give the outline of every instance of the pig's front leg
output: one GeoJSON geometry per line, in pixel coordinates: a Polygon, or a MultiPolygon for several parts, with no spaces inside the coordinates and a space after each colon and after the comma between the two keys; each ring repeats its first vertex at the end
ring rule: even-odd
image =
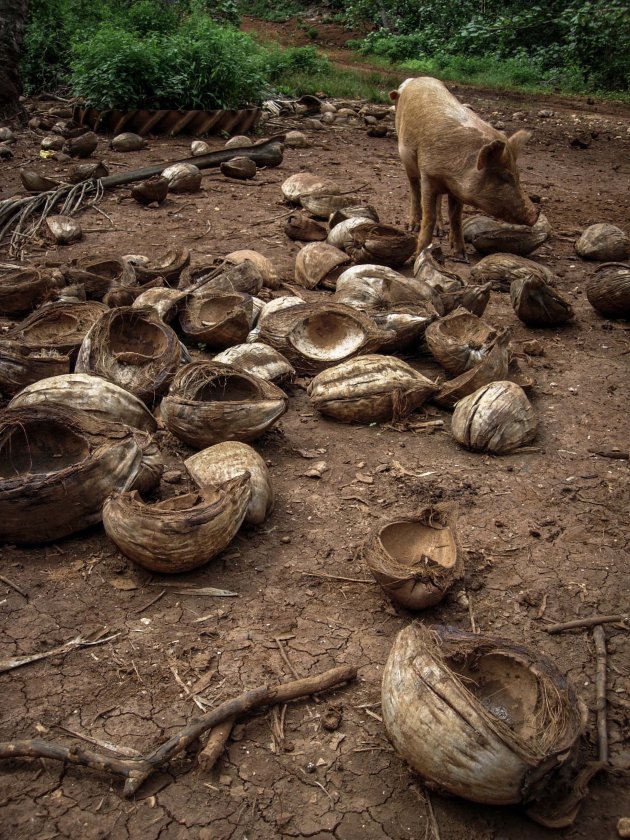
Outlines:
{"type": "Polygon", "coordinates": [[[416,256],[431,244],[438,215],[438,202],[440,198],[440,193],[427,177],[421,177],[422,218],[416,251],[416,256]]]}
{"type": "Polygon", "coordinates": [[[448,194],[448,212],[450,225],[449,244],[458,257],[466,262],[468,262],[463,235],[462,226],[462,213],[463,205],[454,195],[448,194]]]}
{"type": "Polygon", "coordinates": [[[403,147],[399,147],[399,153],[402,161],[409,181],[411,194],[410,213],[409,230],[415,232],[419,231],[421,218],[421,190],[420,177],[418,166],[417,154],[408,150],[403,147]]]}

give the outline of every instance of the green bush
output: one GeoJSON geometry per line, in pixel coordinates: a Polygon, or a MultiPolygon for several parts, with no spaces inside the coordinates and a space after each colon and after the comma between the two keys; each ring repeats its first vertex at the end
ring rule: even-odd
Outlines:
{"type": "Polygon", "coordinates": [[[263,71],[266,78],[273,83],[283,80],[288,81],[297,74],[301,74],[313,77],[327,73],[330,68],[330,64],[325,56],[321,56],[314,47],[310,46],[284,49],[278,46],[274,46],[267,49],[263,61],[263,71]]]}

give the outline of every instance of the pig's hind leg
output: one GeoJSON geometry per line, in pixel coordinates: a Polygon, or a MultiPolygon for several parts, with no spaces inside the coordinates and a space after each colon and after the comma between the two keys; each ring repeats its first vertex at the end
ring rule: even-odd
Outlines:
{"type": "Polygon", "coordinates": [[[399,145],[399,153],[409,181],[411,194],[409,230],[415,232],[419,231],[421,222],[421,186],[417,155],[416,153],[405,148],[399,145]]]}
{"type": "Polygon", "coordinates": [[[452,195],[448,193],[448,212],[450,225],[449,244],[459,259],[468,262],[463,235],[462,226],[462,211],[463,207],[462,202],[452,195]]]}
{"type": "Polygon", "coordinates": [[[421,178],[421,190],[422,212],[421,224],[416,252],[418,254],[431,244],[438,218],[441,199],[441,194],[426,176],[421,178]]]}

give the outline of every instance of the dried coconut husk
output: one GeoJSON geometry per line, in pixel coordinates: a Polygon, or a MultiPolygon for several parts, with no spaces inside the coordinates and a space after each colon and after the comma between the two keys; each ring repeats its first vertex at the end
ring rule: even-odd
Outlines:
{"type": "Polygon", "coordinates": [[[132,186],[130,194],[139,204],[147,206],[153,203],[160,204],[165,200],[168,194],[169,187],[169,183],[168,179],[161,175],[157,175],[132,186]]]}
{"type": "Polygon", "coordinates": [[[353,246],[352,230],[370,220],[365,217],[355,216],[341,222],[331,229],[326,239],[327,243],[343,251],[349,246],[353,246]]]}
{"type": "Polygon", "coordinates": [[[538,277],[523,278],[513,281],[510,290],[511,303],[518,318],[526,324],[534,326],[558,326],[565,323],[574,317],[574,312],[570,303],[561,295],[538,277]]]}
{"type": "Polygon", "coordinates": [[[271,313],[260,321],[260,340],[280,351],[300,374],[313,374],[358,355],[364,355],[378,351],[383,343],[392,338],[391,333],[379,329],[371,318],[362,312],[340,304],[326,302],[321,303],[303,303],[271,313]]]}
{"type": "Polygon", "coordinates": [[[182,349],[175,332],[158,318],[152,310],[123,307],[108,311],[97,321],[84,338],[77,359],[76,372],[101,376],[128,390],[148,405],[152,405],[156,399],[166,391],[182,361],[182,349]]]}
{"type": "Polygon", "coordinates": [[[517,255],[498,253],[484,257],[471,270],[471,280],[476,283],[482,283],[491,282],[493,290],[504,292],[508,292],[512,283],[517,280],[536,276],[552,287],[556,284],[555,276],[546,266],[517,255]]]}
{"type": "Polygon", "coordinates": [[[176,316],[180,307],[181,303],[187,296],[187,292],[169,288],[151,288],[141,292],[131,304],[133,308],[140,309],[145,308],[152,309],[163,322],[169,324],[176,316]]]}
{"type": "Polygon", "coordinates": [[[213,362],[202,361],[189,363],[179,371],[161,405],[162,419],[171,433],[190,446],[201,449],[226,440],[251,441],[263,435],[287,410],[288,398],[282,390],[271,383],[231,366],[213,362]]]}
{"type": "MultiPolygon", "coordinates": [[[[249,250],[233,252],[222,259],[226,264],[216,278],[207,283],[208,287],[214,286],[217,290],[226,290],[230,288],[237,292],[253,295],[257,295],[264,286],[275,288],[279,283],[274,266],[267,258],[257,252],[249,250]],[[223,283],[229,283],[229,286],[222,286],[223,283]]],[[[202,282],[202,277],[197,282],[202,282]]]]}
{"type": "Polygon", "coordinates": [[[328,222],[331,230],[340,223],[351,218],[357,217],[365,219],[369,219],[377,223],[380,221],[377,211],[372,205],[366,204],[357,204],[335,210],[330,216],[328,222]]]}
{"type": "Polygon", "coordinates": [[[259,341],[261,333],[262,326],[267,318],[280,310],[303,304],[304,300],[298,296],[285,295],[271,300],[264,304],[260,312],[256,327],[250,333],[247,338],[247,343],[255,343],[259,341]]]}
{"type": "Polygon", "coordinates": [[[185,163],[177,163],[168,167],[161,173],[162,177],[167,178],[169,191],[173,193],[191,193],[199,191],[201,187],[202,178],[202,174],[199,168],[193,164],[185,163]]]}
{"type": "Polygon", "coordinates": [[[74,259],[64,273],[70,283],[83,285],[87,296],[93,299],[101,299],[113,288],[123,286],[136,286],[136,273],[133,265],[114,254],[108,252],[92,254],[74,259]]]}
{"type": "Polygon", "coordinates": [[[465,220],[463,224],[463,234],[466,242],[470,242],[479,253],[486,254],[501,252],[506,252],[524,256],[532,252],[548,239],[551,233],[551,227],[545,215],[541,213],[534,226],[504,224],[484,216],[476,216],[465,220]]]}
{"type": "Polygon", "coordinates": [[[598,267],[586,286],[586,294],[590,304],[603,315],[609,318],[621,318],[630,319],[630,265],[621,263],[607,263],[598,267]]]}
{"type": "Polygon", "coordinates": [[[473,393],[483,386],[495,381],[506,380],[508,376],[509,360],[510,333],[508,329],[503,329],[496,337],[492,346],[489,351],[478,364],[453,379],[442,384],[438,393],[432,398],[435,403],[444,408],[452,408],[461,399],[473,393]]]}
{"type": "Polygon", "coordinates": [[[47,542],[69,535],[101,521],[103,502],[113,491],[138,487],[148,489],[159,480],[162,465],[157,448],[149,435],[122,424],[100,422],[79,409],[52,405],[9,408],[0,415],[0,542],[25,543],[47,542]]]}
{"type": "Polygon", "coordinates": [[[142,150],[148,147],[148,141],[139,135],[131,132],[125,132],[115,136],[110,142],[110,148],[118,152],[129,152],[142,150]]]}
{"type": "Polygon", "coordinates": [[[575,248],[578,255],[585,259],[615,262],[625,260],[630,257],[630,238],[625,232],[615,225],[602,223],[592,225],[585,230],[575,243],[575,248]]]}
{"type": "Polygon", "coordinates": [[[369,263],[382,264],[394,267],[403,265],[414,253],[416,246],[416,237],[408,232],[390,225],[383,225],[372,222],[366,222],[353,228],[350,234],[352,242],[346,245],[346,251],[355,263],[369,263]]]}
{"type": "Polygon", "coordinates": [[[40,145],[42,150],[49,151],[61,151],[63,147],[64,143],[64,138],[60,136],[56,135],[46,135],[41,141],[40,145]]]}
{"type": "Polygon", "coordinates": [[[175,286],[184,268],[188,266],[190,262],[190,253],[189,249],[184,247],[179,249],[170,249],[162,256],[145,263],[135,263],[134,266],[135,273],[139,283],[143,285],[148,281],[161,277],[171,286],[175,286]]]}
{"type": "Polygon", "coordinates": [[[43,175],[34,170],[21,169],[19,172],[22,183],[24,187],[28,192],[35,193],[39,193],[57,189],[60,185],[60,181],[43,175]]]}
{"type": "MultiPolygon", "coordinates": [[[[566,678],[547,657],[534,650],[485,633],[476,634],[438,625],[427,627],[414,623],[404,628],[396,638],[384,669],[382,687],[382,714],[387,733],[397,753],[418,773],[429,787],[481,803],[493,805],[538,804],[540,800],[558,801],[559,789],[576,766],[580,739],[586,724],[587,710],[566,678]]],[[[557,827],[570,824],[577,810],[574,803],[564,822],[557,822],[557,827]]]]}
{"type": "Polygon", "coordinates": [[[290,215],[285,224],[284,232],[290,239],[300,241],[321,241],[326,240],[328,233],[326,226],[323,223],[319,222],[300,212],[295,212],[290,215]]]}
{"type": "Polygon", "coordinates": [[[281,186],[281,190],[285,200],[299,205],[301,196],[305,196],[315,192],[322,192],[330,194],[338,194],[342,190],[333,180],[314,175],[310,173],[302,172],[293,175],[286,179],[281,186]]]}
{"type": "Polygon", "coordinates": [[[478,389],[458,402],[453,415],[451,429],[453,435],[458,442],[469,449],[497,454],[507,454],[532,442],[537,433],[538,423],[533,409],[522,388],[512,381],[495,381],[478,389]]]}
{"type": "Polygon", "coordinates": [[[105,177],[109,174],[109,170],[103,161],[98,161],[93,163],[79,164],[70,167],[67,175],[67,179],[70,183],[75,184],[90,180],[98,180],[105,177]]]}
{"type": "Polygon", "coordinates": [[[265,344],[257,342],[236,345],[214,356],[214,361],[232,366],[278,385],[291,382],[295,376],[295,369],[283,355],[273,348],[265,344]]]}
{"type": "Polygon", "coordinates": [[[221,172],[224,176],[236,179],[243,180],[253,179],[257,173],[257,167],[255,162],[249,158],[244,156],[238,156],[228,161],[225,161],[219,165],[221,172]]]}
{"type": "Polygon", "coordinates": [[[317,218],[327,219],[337,210],[352,206],[356,206],[359,202],[358,196],[354,195],[340,195],[335,193],[319,192],[313,192],[306,195],[300,196],[299,201],[303,208],[317,218]]]}
{"type": "Polygon", "coordinates": [[[390,333],[391,337],[382,343],[380,348],[381,352],[393,353],[402,351],[418,344],[423,338],[427,327],[440,316],[430,304],[421,303],[419,304],[396,304],[386,311],[367,310],[377,326],[390,333]]]}
{"type": "Polygon", "coordinates": [[[431,324],[427,329],[425,335],[427,345],[434,358],[451,374],[458,375],[478,364],[493,346],[496,338],[496,330],[465,309],[460,308],[431,324]]]}
{"type": "Polygon", "coordinates": [[[203,290],[188,297],[179,314],[179,321],[182,330],[189,339],[207,344],[210,348],[224,349],[243,342],[246,338],[253,323],[253,304],[251,296],[237,293],[220,293],[203,290]]]}
{"type": "Polygon", "coordinates": [[[274,509],[274,493],[271,477],[264,459],[248,444],[237,441],[225,441],[197,452],[185,461],[184,465],[197,486],[203,489],[217,485],[243,475],[248,475],[251,493],[244,520],[247,525],[258,525],[263,523],[274,509]]]}
{"type": "Polygon", "coordinates": [[[10,269],[5,272],[0,273],[0,315],[13,315],[30,311],[45,299],[53,285],[49,272],[44,272],[32,267],[10,269]]]}
{"type": "Polygon", "coordinates": [[[155,503],[144,502],[137,491],[113,493],[105,502],[103,509],[103,524],[107,535],[123,554],[145,569],[160,573],[181,573],[203,566],[223,551],[232,540],[243,522],[250,496],[249,474],[244,474],[213,488],[208,488],[198,493],[188,493],[155,503]]]}
{"type": "Polygon", "coordinates": [[[489,301],[492,288],[492,283],[489,282],[481,285],[468,285],[456,290],[442,293],[440,296],[442,301],[444,314],[448,314],[458,308],[462,308],[467,310],[478,317],[482,316],[486,309],[489,301]]]}
{"type": "Polygon", "coordinates": [[[302,248],[296,256],[295,267],[295,280],[301,286],[308,289],[313,289],[319,285],[329,288],[335,287],[337,277],[350,262],[349,256],[339,249],[325,242],[312,242],[302,248]]]}
{"type": "Polygon", "coordinates": [[[438,386],[416,371],[408,364],[394,357],[378,355],[367,355],[343,362],[320,373],[312,380],[307,389],[311,404],[321,413],[347,423],[369,423],[400,419],[418,408],[437,391],[438,386]]]}
{"type": "Polygon", "coordinates": [[[68,245],[78,241],[83,238],[83,232],[80,223],[75,219],[69,216],[63,215],[51,215],[46,217],[45,221],[47,238],[58,245],[68,245]]]}
{"type": "Polygon", "coordinates": [[[98,136],[93,132],[85,132],[79,136],[68,139],[63,147],[63,151],[72,157],[85,158],[90,156],[96,149],[98,145],[98,136]]]}
{"type": "Polygon", "coordinates": [[[82,373],[68,373],[42,379],[26,387],[17,394],[10,403],[10,407],[23,407],[43,405],[58,405],[82,410],[103,423],[122,423],[149,433],[154,433],[158,427],[155,418],[143,403],[128,391],[101,377],[82,373]]]}
{"type": "Polygon", "coordinates": [[[445,505],[425,507],[415,516],[397,519],[379,527],[368,537],[361,550],[361,555],[378,583],[394,602],[408,609],[425,609],[439,603],[456,581],[464,577],[464,564],[456,528],[456,517],[454,509],[445,505]]]}
{"type": "Polygon", "coordinates": [[[443,266],[443,257],[441,249],[435,246],[430,246],[422,251],[415,260],[413,269],[414,277],[426,283],[441,294],[457,292],[465,286],[464,282],[456,273],[446,270],[443,266]]]}
{"type": "Polygon", "coordinates": [[[18,342],[29,349],[54,351],[63,355],[69,354],[74,359],[86,334],[101,316],[108,311],[106,306],[97,302],[65,302],[59,301],[46,304],[38,309],[6,333],[7,338],[18,342]]]}
{"type": "Polygon", "coordinates": [[[54,351],[29,348],[24,346],[21,342],[5,338],[1,338],[0,343],[0,392],[7,396],[11,396],[31,384],[45,378],[70,372],[71,360],[69,355],[54,351]]]}
{"type": "Polygon", "coordinates": [[[348,267],[337,279],[334,300],[362,310],[387,309],[399,304],[409,304],[414,305],[429,304],[440,315],[444,313],[440,294],[425,283],[414,278],[408,278],[386,266],[369,264],[348,267]]]}

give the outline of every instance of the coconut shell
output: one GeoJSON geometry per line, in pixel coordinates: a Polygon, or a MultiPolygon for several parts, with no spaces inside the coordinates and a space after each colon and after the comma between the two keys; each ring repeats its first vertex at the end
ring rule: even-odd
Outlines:
{"type": "Polygon", "coordinates": [[[333,193],[319,192],[313,192],[306,195],[301,195],[299,201],[303,208],[317,218],[328,219],[333,212],[346,207],[358,205],[359,201],[357,195],[341,195],[333,193]]]}
{"type": "Polygon", "coordinates": [[[199,191],[201,187],[202,174],[198,167],[193,164],[183,163],[177,163],[168,167],[161,173],[162,177],[167,178],[169,191],[173,193],[191,193],[199,191]]]}
{"type": "Polygon", "coordinates": [[[162,277],[171,286],[176,285],[181,273],[190,264],[190,252],[188,248],[183,248],[179,249],[170,249],[162,256],[144,263],[138,263],[134,264],[135,273],[139,283],[146,286],[147,281],[162,277]]]}
{"type": "MultiPolygon", "coordinates": [[[[247,250],[230,253],[222,260],[227,264],[214,279],[204,285],[208,288],[213,288],[217,291],[233,291],[251,295],[257,295],[265,285],[272,289],[278,284],[276,271],[272,263],[262,255],[254,251],[247,250]]],[[[204,279],[200,277],[195,283],[199,283],[204,279]]]]}
{"type": "Polygon", "coordinates": [[[496,336],[496,331],[467,310],[460,308],[431,324],[427,329],[425,335],[427,345],[434,358],[451,374],[458,375],[478,364],[493,346],[496,336]]]}
{"type": "Polygon", "coordinates": [[[193,157],[198,156],[203,156],[207,154],[211,153],[212,149],[206,142],[198,140],[191,142],[191,153],[193,157]]]}
{"type": "Polygon", "coordinates": [[[56,135],[46,135],[41,141],[40,145],[42,150],[49,151],[61,151],[64,145],[64,138],[60,136],[56,135]]]}
{"type": "Polygon", "coordinates": [[[131,305],[133,308],[140,309],[147,308],[153,310],[161,320],[168,324],[174,319],[182,302],[187,296],[187,292],[169,288],[152,288],[141,292],[131,305]]]}
{"type": "Polygon", "coordinates": [[[377,211],[372,205],[366,204],[357,204],[335,210],[329,217],[329,226],[331,230],[340,223],[351,218],[357,217],[371,220],[377,223],[380,221],[377,211]]]}
{"type": "Polygon", "coordinates": [[[345,252],[346,248],[352,246],[354,241],[352,237],[352,232],[354,228],[363,224],[367,221],[372,221],[364,217],[354,216],[339,223],[331,229],[326,239],[327,243],[345,252]]]}
{"type": "Polygon", "coordinates": [[[109,170],[102,160],[93,163],[79,164],[70,167],[67,175],[67,179],[70,183],[75,184],[90,180],[98,180],[105,177],[109,174],[109,170]]]}
{"type": "Polygon", "coordinates": [[[21,169],[19,173],[22,183],[26,190],[32,193],[39,193],[57,189],[60,185],[59,180],[49,178],[33,170],[29,170],[21,169]]]}
{"type": "Polygon", "coordinates": [[[404,628],[397,636],[384,669],[382,687],[382,716],[387,733],[397,753],[417,772],[429,787],[489,805],[513,805],[539,800],[544,794],[552,795],[553,782],[573,766],[586,721],[586,710],[572,687],[550,659],[534,650],[487,634],[476,634],[441,626],[426,627],[416,622],[404,628]]]}
{"type": "Polygon", "coordinates": [[[263,435],[287,410],[288,398],[282,390],[271,383],[227,365],[213,362],[200,361],[185,365],[178,373],[161,405],[162,418],[169,431],[185,443],[195,448],[200,449],[228,440],[251,441],[263,435]]]}
{"type": "Polygon", "coordinates": [[[517,255],[498,253],[484,257],[471,270],[471,280],[476,283],[492,282],[492,289],[503,292],[508,292],[513,282],[517,280],[538,277],[548,285],[556,286],[556,277],[546,266],[517,255]]]}
{"type": "Polygon", "coordinates": [[[139,151],[148,147],[148,141],[144,138],[132,132],[125,132],[115,136],[110,143],[110,148],[117,152],[126,152],[139,151]]]}
{"type": "Polygon", "coordinates": [[[158,175],[134,185],[131,189],[131,196],[144,207],[153,203],[160,204],[166,199],[169,188],[169,180],[163,176],[158,175]]]}
{"type": "Polygon", "coordinates": [[[466,284],[456,273],[448,271],[444,268],[440,259],[442,253],[440,248],[428,247],[419,254],[415,261],[413,271],[415,277],[429,285],[441,294],[456,292],[462,289],[466,284]]]}
{"type": "Polygon", "coordinates": [[[253,179],[256,175],[257,171],[257,167],[255,162],[249,158],[244,156],[239,156],[220,164],[220,170],[224,176],[241,180],[253,179]]]}
{"type": "Polygon", "coordinates": [[[175,332],[158,318],[152,310],[121,307],[107,312],[96,322],[86,335],[80,348],[75,369],[79,373],[87,373],[103,377],[129,391],[148,405],[152,405],[156,399],[166,391],[182,361],[182,349],[175,332]]]}
{"type": "Polygon", "coordinates": [[[248,473],[213,488],[209,488],[198,493],[189,493],[151,504],[143,501],[137,491],[112,493],[103,506],[103,522],[106,533],[124,555],[149,571],[163,573],[181,573],[203,566],[225,549],[235,536],[243,521],[250,498],[250,485],[248,473]]]}
{"type": "Polygon", "coordinates": [[[321,241],[326,240],[328,233],[324,224],[315,220],[300,212],[296,212],[291,214],[285,224],[284,232],[290,239],[300,241],[321,241]]]}
{"type": "Polygon", "coordinates": [[[428,304],[434,308],[438,314],[444,314],[440,294],[423,282],[403,275],[386,266],[366,264],[348,267],[337,279],[334,300],[367,311],[375,309],[387,309],[399,304],[409,304],[413,305],[428,304]]]}
{"type": "Polygon", "coordinates": [[[228,364],[236,368],[278,385],[292,381],[295,376],[295,370],[286,358],[280,353],[268,345],[256,342],[235,345],[213,357],[214,361],[224,364],[228,364]]]}
{"type": "Polygon", "coordinates": [[[70,283],[83,285],[88,298],[101,300],[111,289],[123,286],[128,287],[137,286],[134,266],[115,254],[106,252],[93,254],[74,259],[65,271],[66,277],[70,283]]]}
{"type": "Polygon", "coordinates": [[[22,268],[10,269],[6,271],[0,271],[0,315],[14,315],[32,310],[46,298],[53,284],[49,273],[40,271],[36,268],[28,267],[22,268]]]}
{"type": "Polygon", "coordinates": [[[204,292],[203,287],[199,292],[189,295],[179,314],[179,320],[182,330],[189,339],[207,344],[210,348],[224,349],[245,341],[253,323],[253,305],[251,296],[237,293],[228,293],[204,292]]]}
{"type": "Polygon", "coordinates": [[[83,238],[83,232],[80,224],[77,220],[65,215],[52,215],[45,218],[48,234],[48,238],[59,245],[68,245],[78,241],[83,238]]]}
{"type": "Polygon", "coordinates": [[[444,314],[448,314],[458,308],[462,308],[479,317],[483,315],[489,301],[492,288],[492,283],[489,282],[481,285],[468,285],[456,290],[445,292],[440,295],[443,307],[444,314]]]}
{"type": "Polygon", "coordinates": [[[508,375],[509,361],[510,331],[506,329],[498,334],[491,348],[478,364],[453,379],[442,384],[438,393],[433,397],[433,401],[444,408],[452,408],[461,399],[473,393],[483,386],[495,381],[506,380],[508,375]]]}
{"type": "Polygon", "coordinates": [[[85,158],[90,156],[96,149],[98,145],[98,136],[93,132],[86,132],[79,136],[68,139],[63,147],[63,151],[72,157],[85,158]]]}
{"type": "Polygon", "coordinates": [[[416,516],[398,519],[379,526],[368,538],[361,549],[361,555],[379,584],[392,601],[408,609],[425,609],[439,603],[456,581],[464,577],[464,564],[455,523],[456,519],[454,510],[446,506],[432,506],[423,509],[416,516]]]}
{"type": "Polygon", "coordinates": [[[53,351],[63,355],[69,354],[74,358],[86,334],[101,316],[108,311],[106,306],[97,302],[58,302],[46,303],[6,333],[7,338],[18,342],[29,349],[53,351]]]}
{"type": "Polygon", "coordinates": [[[605,317],[630,319],[630,265],[619,263],[609,263],[598,267],[586,286],[586,294],[590,304],[605,317]]]}
{"type": "Polygon", "coordinates": [[[538,426],[534,410],[521,387],[511,381],[496,381],[480,388],[457,403],[453,416],[451,430],[453,435],[458,442],[467,448],[497,454],[507,454],[532,442],[536,435],[538,426]]]}
{"type": "Polygon", "coordinates": [[[386,311],[380,311],[370,310],[369,313],[379,328],[390,333],[390,338],[384,341],[380,348],[382,352],[391,353],[399,352],[418,344],[424,336],[428,326],[439,317],[437,313],[430,304],[422,303],[417,305],[411,304],[396,304],[386,311]]]}
{"type": "Polygon", "coordinates": [[[71,360],[69,355],[57,351],[28,348],[18,341],[2,338],[0,342],[0,392],[6,396],[11,396],[31,384],[48,377],[69,373],[71,366],[71,360]]]}
{"type": "Polygon", "coordinates": [[[630,258],[630,238],[625,232],[615,225],[602,223],[592,225],[585,230],[576,242],[575,249],[579,256],[585,259],[609,262],[621,261],[630,258]]]}
{"type": "Polygon", "coordinates": [[[155,418],[142,402],[131,393],[101,377],[82,373],[69,373],[43,379],[26,387],[17,394],[10,403],[10,407],[26,407],[42,405],[59,405],[81,410],[103,423],[122,423],[149,433],[154,433],[158,427],[155,418]]]}
{"type": "Polygon", "coordinates": [[[245,516],[244,523],[251,525],[259,525],[265,521],[274,508],[274,493],[271,477],[264,459],[248,444],[236,441],[226,441],[202,450],[189,457],[184,463],[187,470],[197,486],[203,489],[221,484],[244,474],[248,474],[251,493],[245,516]]]}
{"type": "Polygon", "coordinates": [[[304,172],[295,174],[286,179],[281,186],[281,190],[284,197],[287,201],[297,204],[300,204],[300,198],[315,192],[321,192],[329,194],[337,194],[342,190],[334,181],[304,172]]]}
{"type": "Polygon", "coordinates": [[[512,225],[500,223],[484,216],[476,216],[463,221],[463,232],[465,241],[470,242],[479,253],[486,254],[501,252],[506,252],[525,256],[534,251],[548,239],[551,233],[551,227],[546,217],[541,213],[536,223],[531,227],[524,225],[512,225]]]}
{"type": "Polygon", "coordinates": [[[319,285],[323,285],[329,288],[334,288],[337,277],[351,260],[343,251],[325,242],[312,242],[302,248],[296,256],[295,269],[295,280],[301,286],[308,289],[312,289],[319,285]]]}
{"type": "Polygon", "coordinates": [[[562,325],[574,317],[574,312],[570,303],[538,277],[530,277],[513,281],[510,290],[511,303],[518,318],[528,325],[549,327],[562,325]]]}
{"type": "Polygon", "coordinates": [[[402,266],[415,252],[416,244],[416,236],[391,225],[383,225],[372,222],[366,222],[353,228],[350,234],[352,242],[344,247],[346,251],[355,263],[369,263],[382,264],[394,267],[402,266]]]}
{"type": "Polygon", "coordinates": [[[162,465],[158,452],[149,435],[121,424],[100,422],[81,410],[57,405],[9,408],[0,415],[0,542],[37,543],[56,540],[100,522],[104,500],[114,491],[138,487],[148,489],[159,480],[162,465]]]}
{"type": "Polygon", "coordinates": [[[394,357],[375,355],[368,355],[343,362],[320,373],[312,380],[307,389],[311,404],[323,414],[348,423],[368,423],[400,419],[418,408],[438,390],[437,386],[406,363],[394,357]]]}

